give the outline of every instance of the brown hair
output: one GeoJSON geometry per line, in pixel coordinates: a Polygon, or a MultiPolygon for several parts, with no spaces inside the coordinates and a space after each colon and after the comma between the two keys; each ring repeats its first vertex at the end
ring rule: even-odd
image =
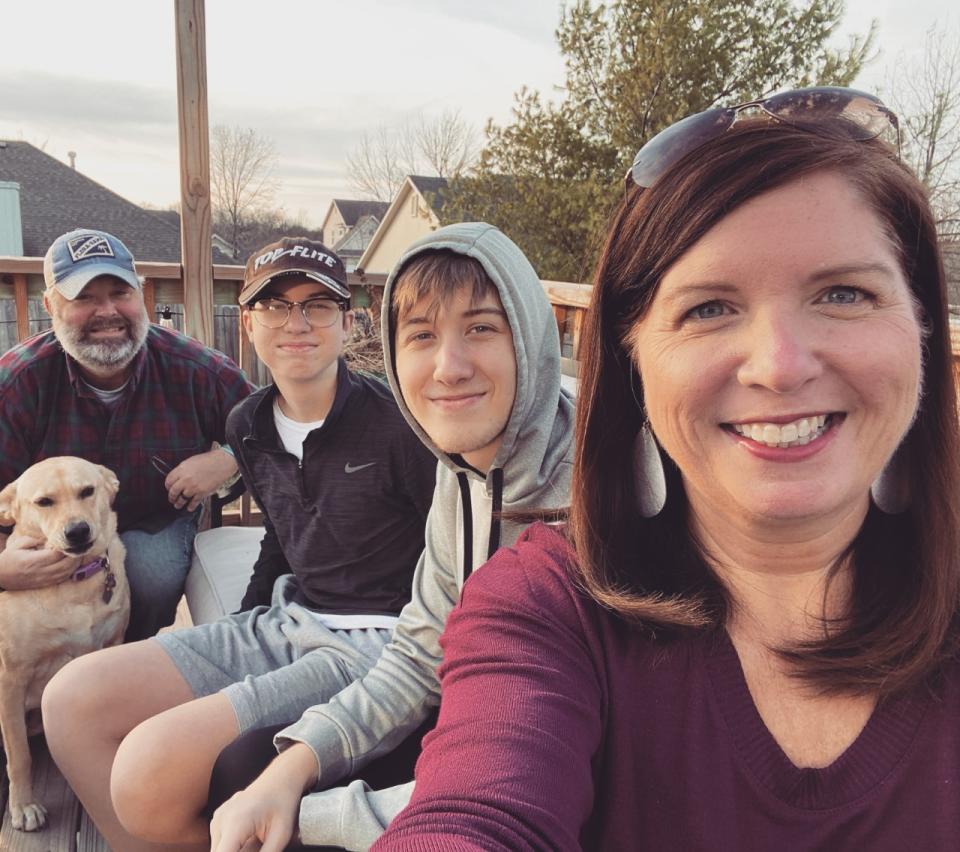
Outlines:
{"type": "Polygon", "coordinates": [[[424,251],[418,254],[405,265],[397,275],[391,291],[390,312],[391,329],[395,329],[399,317],[409,311],[423,297],[433,297],[430,313],[448,307],[460,287],[469,287],[471,291],[471,302],[480,302],[491,292],[499,298],[496,288],[479,261],[474,258],[449,250],[440,249],[424,251]]]}
{"type": "Polygon", "coordinates": [[[680,160],[648,190],[631,186],[614,215],[595,275],[593,299],[583,332],[569,533],[578,552],[577,580],[598,602],[651,629],[671,633],[721,627],[730,602],[687,527],[687,504],[678,470],[662,452],[669,494],[663,511],[653,519],[637,518],[631,448],[644,417],[643,387],[629,350],[627,334],[645,312],[668,268],[726,214],[753,197],[814,171],[835,170],[852,183],[880,219],[897,248],[902,266],[926,324],[922,405],[898,452],[913,496],[909,510],[899,516],[884,516],[873,506],[848,552],[854,571],[852,607],[847,619],[829,624],[823,639],[785,651],[799,676],[828,692],[891,694],[914,686],[938,671],[947,657],[956,654],[960,595],[960,553],[958,503],[960,451],[943,269],[934,223],[923,188],[882,141],[856,141],[843,121],[804,126],[746,121],[680,160]]]}

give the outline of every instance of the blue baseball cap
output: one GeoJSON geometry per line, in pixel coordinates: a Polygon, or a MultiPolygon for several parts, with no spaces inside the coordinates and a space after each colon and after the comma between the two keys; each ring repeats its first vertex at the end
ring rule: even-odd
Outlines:
{"type": "Polygon", "coordinates": [[[78,229],[58,237],[49,248],[44,259],[44,276],[47,289],[54,288],[68,300],[73,300],[92,279],[106,275],[120,279],[135,289],[141,289],[141,283],[137,275],[132,254],[118,238],[106,232],[87,229],[78,229]]]}

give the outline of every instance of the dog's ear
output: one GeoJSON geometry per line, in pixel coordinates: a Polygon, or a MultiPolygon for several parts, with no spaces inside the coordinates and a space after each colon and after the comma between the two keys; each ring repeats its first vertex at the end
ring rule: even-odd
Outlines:
{"type": "Polygon", "coordinates": [[[96,465],[102,477],[103,482],[110,497],[110,503],[113,504],[113,500],[118,492],[119,488],[119,480],[115,473],[107,467],[100,465],[96,465]]]}
{"type": "Polygon", "coordinates": [[[16,520],[13,516],[13,505],[16,499],[18,480],[14,480],[5,487],[0,493],[0,525],[7,526],[11,526],[15,524],[16,520]]]}

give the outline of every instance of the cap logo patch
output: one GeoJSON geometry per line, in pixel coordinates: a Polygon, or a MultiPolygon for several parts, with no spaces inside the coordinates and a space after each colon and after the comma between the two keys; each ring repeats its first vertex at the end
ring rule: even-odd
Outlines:
{"type": "Polygon", "coordinates": [[[263,265],[275,262],[285,255],[298,256],[302,257],[306,260],[315,260],[329,267],[334,267],[338,264],[334,257],[302,245],[297,245],[287,249],[278,248],[260,255],[255,259],[253,268],[255,272],[263,265]]]}
{"type": "Polygon", "coordinates": [[[91,257],[115,257],[114,252],[109,242],[105,237],[95,234],[88,234],[76,237],[68,241],[67,246],[72,259],[75,262],[91,257]]]}

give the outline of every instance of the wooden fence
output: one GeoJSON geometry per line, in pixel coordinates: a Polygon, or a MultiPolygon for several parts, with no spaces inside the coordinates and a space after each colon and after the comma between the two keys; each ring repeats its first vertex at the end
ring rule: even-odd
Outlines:
{"type": "MultiPolygon", "coordinates": [[[[42,304],[42,258],[20,258],[0,256],[0,353],[51,325],[42,304]]],[[[214,346],[238,363],[254,383],[261,385],[269,382],[269,372],[259,360],[242,331],[237,298],[243,275],[243,266],[214,265],[214,346]]],[[[542,285],[553,307],[559,329],[566,370],[574,375],[579,354],[579,341],[584,311],[588,304],[591,289],[588,285],[543,280],[542,285]]],[[[138,270],[145,278],[144,297],[148,313],[154,322],[159,322],[168,310],[173,327],[182,331],[184,327],[184,296],[180,264],[169,263],[138,263],[138,270]]],[[[384,275],[357,275],[351,272],[348,276],[355,304],[369,306],[375,319],[379,312],[380,296],[385,279],[384,275]]]]}
{"type": "MultiPolygon", "coordinates": [[[[216,305],[213,312],[214,326],[214,338],[213,347],[229,357],[237,364],[241,364],[241,338],[243,334],[240,319],[240,309],[238,305],[216,305]]],[[[184,307],[182,303],[155,304],[152,322],[169,326],[181,332],[185,332],[184,307]]],[[[270,372],[257,356],[255,351],[250,349],[249,360],[246,368],[248,377],[255,385],[263,385],[270,382],[270,372]]]]}

